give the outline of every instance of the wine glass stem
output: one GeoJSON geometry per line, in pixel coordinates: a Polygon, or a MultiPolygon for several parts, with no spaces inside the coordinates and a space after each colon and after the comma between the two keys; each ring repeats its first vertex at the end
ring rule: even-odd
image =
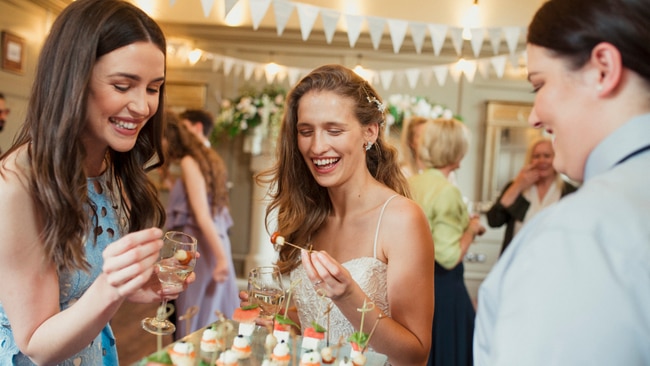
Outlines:
{"type": "Polygon", "coordinates": [[[167,308],[167,298],[163,297],[161,305],[157,312],[156,319],[160,322],[164,322],[166,318],[167,308]]]}

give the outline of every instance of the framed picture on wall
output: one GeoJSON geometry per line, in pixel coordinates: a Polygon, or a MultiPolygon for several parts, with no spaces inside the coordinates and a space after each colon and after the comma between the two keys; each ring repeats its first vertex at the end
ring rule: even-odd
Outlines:
{"type": "Polygon", "coordinates": [[[169,81],[165,83],[165,89],[167,101],[167,105],[175,112],[181,112],[186,109],[201,109],[205,108],[207,93],[207,84],[202,83],[198,83],[178,81],[169,81]]]}
{"type": "Polygon", "coordinates": [[[2,55],[1,53],[2,58],[1,65],[3,70],[21,74],[24,72],[25,40],[18,36],[9,32],[2,31],[2,55]]]}

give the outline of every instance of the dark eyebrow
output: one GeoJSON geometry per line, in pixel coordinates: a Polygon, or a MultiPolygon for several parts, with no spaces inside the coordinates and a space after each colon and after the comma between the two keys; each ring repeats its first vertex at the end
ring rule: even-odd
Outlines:
{"type": "MultiPolygon", "coordinates": [[[[134,74],[124,73],[116,73],[109,76],[116,77],[123,77],[136,81],[142,81],[142,78],[139,76],[134,74]]],[[[163,82],[164,82],[165,78],[166,77],[162,76],[151,81],[150,83],[163,82]]]]}

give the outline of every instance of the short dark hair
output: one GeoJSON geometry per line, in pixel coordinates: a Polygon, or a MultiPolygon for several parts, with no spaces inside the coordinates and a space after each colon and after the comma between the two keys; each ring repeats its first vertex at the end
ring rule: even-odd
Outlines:
{"type": "Polygon", "coordinates": [[[3,99],[4,101],[5,97],[3,93],[2,93],[0,93],[0,99],[3,99]]]}
{"type": "Polygon", "coordinates": [[[194,109],[189,109],[180,114],[180,120],[188,119],[194,126],[197,123],[201,123],[203,127],[203,135],[208,137],[214,125],[213,117],[210,113],[204,110],[194,109]]]}
{"type": "Polygon", "coordinates": [[[647,25],[650,20],[650,7],[646,0],[549,0],[538,10],[529,26],[527,39],[528,43],[543,47],[553,51],[557,56],[567,60],[573,69],[578,69],[584,65],[589,58],[594,47],[601,42],[607,42],[613,45],[620,51],[623,65],[638,74],[647,81],[650,80],[650,47],[650,30],[647,25]]]}

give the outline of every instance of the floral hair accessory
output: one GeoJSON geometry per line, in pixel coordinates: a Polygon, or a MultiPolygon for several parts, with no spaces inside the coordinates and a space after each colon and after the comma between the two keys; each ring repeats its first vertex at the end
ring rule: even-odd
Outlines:
{"type": "Polygon", "coordinates": [[[377,105],[377,109],[381,112],[383,113],[385,111],[386,107],[386,103],[381,103],[376,97],[372,97],[368,96],[367,97],[368,102],[373,103],[374,103],[377,105]]]}

